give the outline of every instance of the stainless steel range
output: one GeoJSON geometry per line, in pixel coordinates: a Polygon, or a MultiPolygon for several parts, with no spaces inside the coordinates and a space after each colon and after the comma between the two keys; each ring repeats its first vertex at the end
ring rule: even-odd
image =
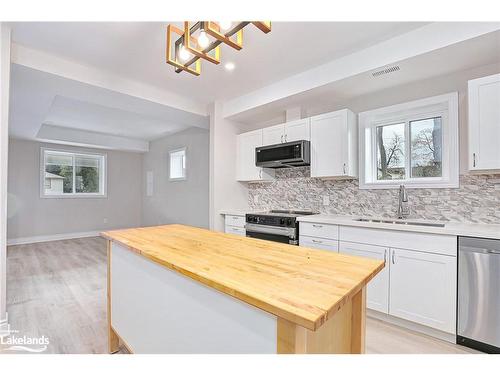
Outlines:
{"type": "Polygon", "coordinates": [[[279,210],[272,210],[268,212],[246,214],[246,236],[249,237],[262,239],[294,245],[298,245],[299,237],[299,224],[297,220],[297,217],[315,214],[315,212],[309,211],[279,210]]]}

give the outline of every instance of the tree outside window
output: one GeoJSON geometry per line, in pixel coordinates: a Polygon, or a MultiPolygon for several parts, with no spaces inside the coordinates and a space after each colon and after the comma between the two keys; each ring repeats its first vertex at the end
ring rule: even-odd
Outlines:
{"type": "Polygon", "coordinates": [[[377,157],[377,180],[403,180],[409,177],[414,178],[442,177],[442,117],[436,117],[434,118],[413,120],[408,122],[379,126],[376,129],[377,157]],[[409,142],[409,155],[407,155],[407,145],[409,142]],[[407,170],[407,165],[409,165],[410,170],[407,170]]]}

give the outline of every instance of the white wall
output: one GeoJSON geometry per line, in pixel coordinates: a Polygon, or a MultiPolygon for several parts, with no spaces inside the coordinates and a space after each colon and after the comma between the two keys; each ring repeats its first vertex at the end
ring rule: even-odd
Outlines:
{"type": "MultiPolygon", "coordinates": [[[[348,108],[357,113],[391,105],[456,91],[459,93],[459,118],[460,158],[460,174],[467,173],[468,140],[467,133],[468,116],[467,107],[467,81],[473,79],[493,74],[500,73],[500,62],[497,64],[487,65],[415,82],[386,89],[352,98],[338,98],[333,94],[329,104],[318,106],[312,106],[304,108],[304,118],[341,109],[348,108]]],[[[241,132],[262,128],[280,123],[280,117],[261,122],[238,125],[241,132]]]]}
{"type": "Polygon", "coordinates": [[[209,228],[209,133],[206,129],[193,128],[150,142],[149,152],[143,155],[143,199],[142,222],[145,226],[173,223],[178,223],[209,228]],[[168,176],[169,166],[169,151],[186,147],[186,180],[170,181],[168,176]],[[148,171],[153,171],[153,193],[151,197],[147,196],[146,181],[146,175],[148,171]]]}
{"type": "Polygon", "coordinates": [[[103,153],[103,150],[96,150],[35,142],[26,140],[10,139],[9,146],[8,212],[7,235],[9,241],[31,237],[97,231],[118,228],[141,226],[142,190],[142,155],[138,153],[133,153],[114,151],[104,151],[107,155],[107,198],[40,198],[40,147],[47,147],[68,150],[74,150],[103,153]]]}
{"type": "Polygon", "coordinates": [[[222,112],[223,108],[221,103],[217,102],[209,105],[210,121],[210,229],[220,231],[224,231],[224,223],[223,218],[220,214],[221,209],[244,209],[248,208],[247,196],[248,194],[246,186],[242,183],[236,181],[236,135],[240,132],[238,128],[239,123],[222,118],[222,112]]]}
{"type": "Polygon", "coordinates": [[[11,38],[11,32],[9,28],[0,22],[0,329],[2,329],[2,321],[6,322],[6,251],[7,231],[6,227],[7,207],[7,193],[8,149],[8,121],[10,77],[10,60],[11,38]]]}

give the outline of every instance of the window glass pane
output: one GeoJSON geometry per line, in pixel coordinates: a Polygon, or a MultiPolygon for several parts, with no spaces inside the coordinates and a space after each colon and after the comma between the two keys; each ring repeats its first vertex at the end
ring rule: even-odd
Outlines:
{"type": "Polygon", "coordinates": [[[59,195],[73,192],[73,166],[72,156],[63,154],[45,152],[45,165],[44,188],[45,195],[59,195]]]}
{"type": "Polygon", "coordinates": [[[377,180],[384,180],[405,179],[405,123],[396,124],[380,126],[376,128],[377,144],[377,180]]]}
{"type": "Polygon", "coordinates": [[[442,121],[441,117],[414,121],[410,121],[411,153],[411,177],[442,177],[442,121]]]}
{"type": "Polygon", "coordinates": [[[91,156],[75,156],[75,189],[76,193],[99,193],[100,187],[99,179],[100,177],[100,158],[91,156]]]}
{"type": "Polygon", "coordinates": [[[185,178],[185,150],[181,150],[179,151],[171,152],[170,155],[170,178],[172,179],[181,178],[185,178]]]}

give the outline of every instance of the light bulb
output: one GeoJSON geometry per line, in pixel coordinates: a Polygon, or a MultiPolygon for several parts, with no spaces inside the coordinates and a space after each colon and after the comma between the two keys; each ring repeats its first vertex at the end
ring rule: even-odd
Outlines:
{"type": "Polygon", "coordinates": [[[179,47],[179,56],[181,60],[185,61],[189,59],[190,55],[186,48],[181,44],[179,47]]]}
{"type": "Polygon", "coordinates": [[[232,22],[230,21],[219,21],[219,25],[222,30],[229,30],[231,28],[232,24],[232,22]]]}
{"type": "Polygon", "coordinates": [[[230,71],[234,70],[235,66],[236,65],[232,62],[229,62],[225,64],[225,69],[229,71],[230,71]]]}
{"type": "Polygon", "coordinates": [[[200,47],[205,48],[209,45],[210,41],[205,31],[202,29],[200,32],[200,33],[197,40],[200,47]]]}

